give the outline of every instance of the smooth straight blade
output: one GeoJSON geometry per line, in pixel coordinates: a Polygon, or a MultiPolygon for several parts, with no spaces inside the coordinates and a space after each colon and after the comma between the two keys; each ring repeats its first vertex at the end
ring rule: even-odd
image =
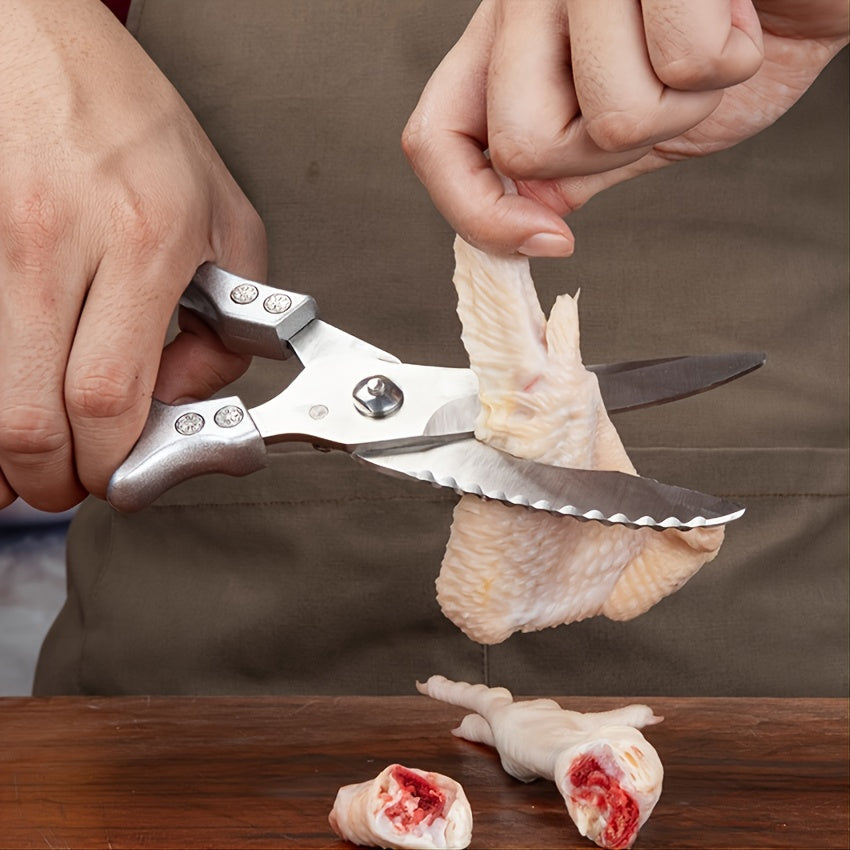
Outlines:
{"type": "MultiPolygon", "coordinates": [[[[659,359],[592,365],[586,367],[597,375],[601,395],[607,411],[611,413],[624,412],[677,400],[709,390],[749,373],[764,364],[766,357],[761,353],[738,353],[729,354],[681,356],[659,359]]],[[[467,434],[474,431],[480,408],[480,396],[476,393],[453,399],[436,410],[426,426],[423,437],[467,434]]]]}
{"type": "Polygon", "coordinates": [[[660,359],[588,366],[598,377],[600,389],[606,409],[611,413],[637,409],[680,399],[709,390],[742,376],[762,366],[766,358],[763,353],[739,352],[727,354],[683,356],[660,359]]]}
{"type": "Polygon", "coordinates": [[[354,456],[388,474],[416,479],[464,493],[578,518],[637,527],[672,528],[687,529],[726,524],[745,513],[742,507],[719,498],[634,475],[611,471],[580,470],[550,466],[516,458],[469,437],[425,450],[390,453],[356,452],[354,456]]]}

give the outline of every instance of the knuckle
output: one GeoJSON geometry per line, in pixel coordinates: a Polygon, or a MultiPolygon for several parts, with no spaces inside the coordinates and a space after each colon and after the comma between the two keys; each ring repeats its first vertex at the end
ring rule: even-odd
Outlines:
{"type": "Polygon", "coordinates": [[[474,221],[467,221],[458,234],[465,242],[482,250],[487,250],[489,243],[486,226],[482,222],[474,221]]]}
{"type": "Polygon", "coordinates": [[[19,273],[40,272],[55,254],[65,238],[70,222],[56,193],[46,185],[36,182],[19,190],[3,204],[3,242],[6,259],[11,269],[19,273]]]}
{"type": "Polygon", "coordinates": [[[66,384],[65,396],[66,408],[72,421],[99,419],[119,419],[134,410],[143,396],[140,376],[133,365],[120,360],[103,358],[92,364],[80,364],[66,384]]]}
{"type": "Polygon", "coordinates": [[[55,454],[65,448],[69,441],[67,425],[63,417],[44,407],[36,404],[19,403],[12,405],[4,405],[0,410],[0,451],[3,455],[16,457],[55,454]]]}
{"type": "Polygon", "coordinates": [[[403,153],[412,164],[416,163],[425,145],[425,130],[424,123],[415,112],[408,120],[402,132],[401,139],[401,145],[403,153]]]}
{"type": "Polygon", "coordinates": [[[602,150],[609,153],[620,153],[645,146],[653,136],[647,118],[641,117],[630,111],[617,110],[600,113],[586,119],[586,129],[593,142],[602,150]]]}
{"type": "Polygon", "coordinates": [[[458,230],[458,234],[468,243],[482,250],[497,253],[511,252],[512,248],[508,241],[500,238],[506,231],[505,220],[508,212],[481,208],[470,212],[458,230]]]}
{"type": "Polygon", "coordinates": [[[653,65],[656,75],[660,81],[669,87],[679,90],[698,90],[711,84],[718,74],[720,63],[718,58],[694,52],[689,55],[657,61],[653,65]]]}
{"type": "Polygon", "coordinates": [[[163,210],[159,201],[152,195],[135,193],[128,190],[112,203],[111,220],[122,237],[117,244],[123,244],[130,253],[143,256],[162,247],[163,243],[169,241],[169,235],[173,230],[173,222],[179,220],[163,210]]]}
{"type": "Polygon", "coordinates": [[[436,130],[425,114],[418,107],[408,120],[401,134],[401,148],[412,169],[422,182],[426,182],[426,178],[441,170],[441,166],[449,152],[454,150],[454,145],[449,143],[452,136],[444,130],[440,131],[436,130]]]}
{"type": "Polygon", "coordinates": [[[709,34],[687,38],[681,36],[677,41],[655,44],[650,48],[650,59],[654,73],[660,82],[672,89],[683,91],[701,91],[723,88],[745,81],[758,71],[762,64],[764,56],[762,47],[742,32],[733,29],[726,39],[709,34]]]}
{"type": "Polygon", "coordinates": [[[553,171],[553,166],[557,160],[552,142],[536,136],[522,135],[515,133],[493,133],[489,139],[491,160],[498,171],[513,180],[545,179],[556,175],[557,171],[553,171]]]}
{"type": "Polygon", "coordinates": [[[425,186],[432,190],[432,179],[442,171],[442,164],[446,157],[447,148],[443,139],[432,131],[426,119],[414,113],[409,119],[402,132],[401,139],[401,149],[413,172],[425,186]]]}
{"type": "Polygon", "coordinates": [[[701,91],[729,87],[748,80],[760,69],[764,57],[758,50],[754,49],[746,52],[742,51],[730,56],[702,55],[672,63],[665,71],[663,80],[669,87],[677,87],[683,90],[701,91]],[[676,85],[666,82],[667,76],[676,81],[676,85]]]}

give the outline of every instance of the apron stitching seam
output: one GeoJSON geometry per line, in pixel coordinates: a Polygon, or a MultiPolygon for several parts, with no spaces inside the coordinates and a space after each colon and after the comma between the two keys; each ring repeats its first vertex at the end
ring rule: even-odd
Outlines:
{"type": "Polygon", "coordinates": [[[249,501],[185,503],[172,503],[150,506],[148,510],[195,509],[216,508],[265,507],[303,505],[342,505],[354,503],[366,503],[397,502],[402,501],[429,504],[438,504],[449,501],[445,498],[401,496],[387,496],[385,497],[360,497],[325,499],[318,498],[304,499],[276,499],[249,501]]]}

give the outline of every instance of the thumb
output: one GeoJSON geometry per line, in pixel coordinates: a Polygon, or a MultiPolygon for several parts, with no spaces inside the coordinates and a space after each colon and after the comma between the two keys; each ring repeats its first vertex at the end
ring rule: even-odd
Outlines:
{"type": "Polygon", "coordinates": [[[235,353],[226,349],[217,335],[201,318],[181,307],[178,318],[180,330],[173,340],[163,349],[159,371],[153,394],[158,400],[170,404],[206,399],[242,375],[251,363],[250,355],[235,353]]]}

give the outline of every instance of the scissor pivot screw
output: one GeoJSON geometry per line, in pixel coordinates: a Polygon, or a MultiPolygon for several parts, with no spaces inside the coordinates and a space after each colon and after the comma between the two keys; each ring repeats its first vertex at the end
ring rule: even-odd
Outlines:
{"type": "Polygon", "coordinates": [[[385,376],[377,375],[362,380],[354,387],[353,396],[356,409],[363,415],[373,418],[384,418],[396,412],[403,404],[403,392],[395,383],[385,376]]]}

